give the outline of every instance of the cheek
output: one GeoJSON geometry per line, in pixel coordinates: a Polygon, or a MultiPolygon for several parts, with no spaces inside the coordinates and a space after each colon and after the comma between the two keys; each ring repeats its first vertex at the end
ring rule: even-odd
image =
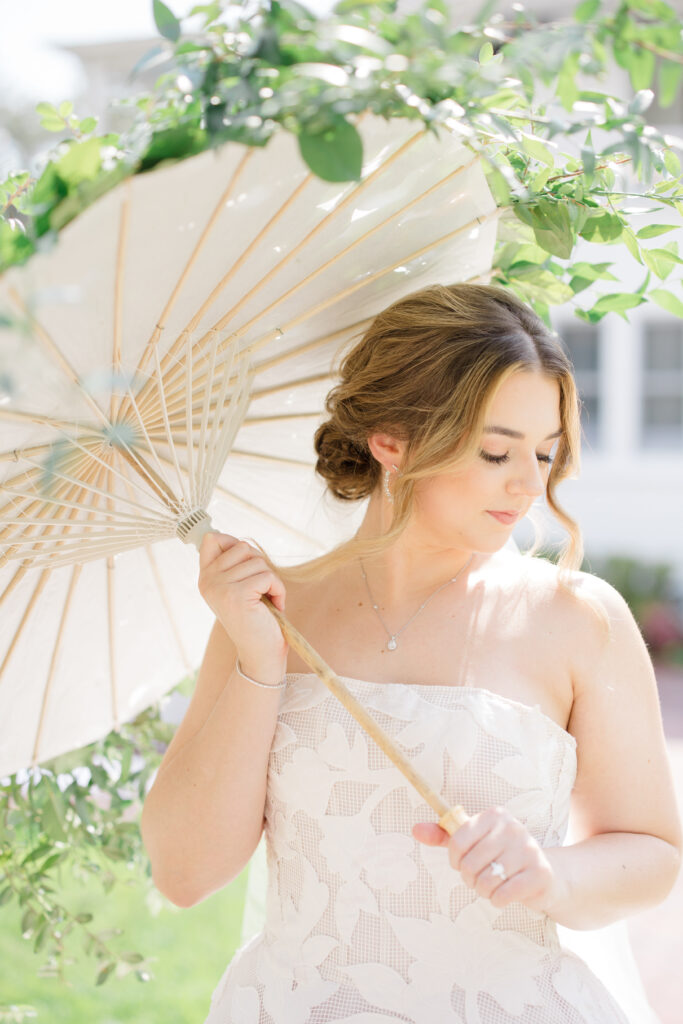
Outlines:
{"type": "Polygon", "coordinates": [[[475,514],[487,508],[487,501],[496,489],[492,485],[491,475],[475,466],[464,473],[449,477],[445,476],[429,483],[418,496],[422,507],[426,513],[443,517],[452,517],[454,513],[466,514],[471,513],[475,514]]]}

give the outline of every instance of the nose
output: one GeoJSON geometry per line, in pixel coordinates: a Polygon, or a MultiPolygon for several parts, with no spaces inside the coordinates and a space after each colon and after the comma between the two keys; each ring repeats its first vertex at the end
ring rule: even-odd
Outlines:
{"type": "Polygon", "coordinates": [[[537,457],[534,455],[532,460],[529,461],[528,466],[521,470],[510,481],[508,485],[508,490],[514,494],[523,494],[532,497],[538,497],[544,493],[546,485],[542,467],[539,463],[537,457]]]}

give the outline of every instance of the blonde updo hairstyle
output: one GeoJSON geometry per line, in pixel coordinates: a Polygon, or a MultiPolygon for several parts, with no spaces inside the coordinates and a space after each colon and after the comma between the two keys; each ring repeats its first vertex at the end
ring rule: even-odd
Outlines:
{"type": "MultiPolygon", "coordinates": [[[[361,501],[380,487],[383,468],[370,452],[367,438],[381,431],[407,443],[400,473],[392,478],[393,516],[389,530],[381,536],[364,540],[354,537],[304,565],[277,569],[284,581],[317,581],[352,559],[379,554],[399,538],[413,514],[415,482],[447,471],[455,472],[477,454],[489,403],[504,380],[516,372],[534,369],[559,383],[562,432],[547,483],[546,503],[569,536],[558,557],[560,583],[572,591],[571,571],[581,567],[584,547],[579,526],[558,504],[555,488],[565,478],[578,475],[580,464],[580,405],[570,362],[556,334],[524,303],[502,287],[462,283],[448,286],[434,285],[404,296],[376,316],[359,342],[340,359],[339,382],[330,391],[324,404],[329,417],[315,432],[316,471],[327,483],[330,493],[342,501],[361,501]]],[[[534,546],[524,555],[532,558],[544,542],[539,522],[532,518],[535,530],[534,546]]]]}

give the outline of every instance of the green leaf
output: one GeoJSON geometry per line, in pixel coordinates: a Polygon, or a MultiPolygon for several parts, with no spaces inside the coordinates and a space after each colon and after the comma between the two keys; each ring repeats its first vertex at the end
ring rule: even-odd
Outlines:
{"type": "Polygon", "coordinates": [[[620,238],[623,230],[623,224],[618,216],[605,212],[597,216],[593,216],[588,219],[581,230],[580,235],[587,240],[599,243],[610,243],[615,241],[620,238]]]}
{"type": "Polygon", "coordinates": [[[545,167],[529,182],[529,187],[532,192],[541,192],[545,185],[553,170],[553,167],[545,167]]]}
{"type": "Polygon", "coordinates": [[[642,261],[640,253],[640,249],[636,237],[630,228],[625,227],[622,234],[623,241],[637,262],[642,264],[642,261]]]}
{"type": "Polygon", "coordinates": [[[574,53],[567,57],[560,69],[557,81],[556,91],[561,101],[564,108],[568,111],[572,111],[575,103],[579,97],[579,89],[577,85],[577,79],[579,71],[579,54],[574,53]]]}
{"type": "Polygon", "coordinates": [[[103,967],[98,973],[96,979],[96,986],[102,985],[109,977],[116,967],[116,962],[110,962],[103,967]]]}
{"type": "Polygon", "coordinates": [[[577,22],[581,23],[585,23],[589,21],[596,15],[600,8],[601,0],[585,0],[576,7],[574,13],[574,17],[577,22]]]}
{"type": "Polygon", "coordinates": [[[480,64],[483,65],[489,62],[494,55],[493,45],[488,40],[480,47],[478,58],[480,64]]]}
{"type": "Polygon", "coordinates": [[[548,148],[538,139],[527,134],[523,134],[521,142],[523,150],[528,154],[551,168],[554,168],[554,159],[548,148]]]}
{"type": "Polygon", "coordinates": [[[590,145],[584,145],[581,150],[581,157],[583,165],[584,176],[588,182],[591,182],[595,173],[596,161],[595,153],[593,149],[590,145]]]}
{"type": "Polygon", "coordinates": [[[670,149],[664,150],[663,157],[664,163],[668,171],[673,177],[677,177],[681,175],[681,164],[679,159],[675,153],[670,149]]]}
{"type": "Polygon", "coordinates": [[[63,101],[58,108],[60,116],[66,119],[73,111],[73,102],[69,101],[63,101]]]}
{"type": "Polygon", "coordinates": [[[683,65],[669,61],[661,61],[658,73],[658,95],[657,97],[660,107],[667,108],[673,103],[677,96],[680,85],[680,80],[683,73],[683,65]]]}
{"type": "Polygon", "coordinates": [[[614,53],[618,63],[628,71],[633,89],[637,91],[649,88],[652,82],[656,69],[655,55],[649,50],[632,45],[614,46],[614,53]]]}
{"type": "Polygon", "coordinates": [[[65,127],[64,119],[60,117],[56,109],[53,105],[46,102],[41,102],[36,105],[36,111],[41,116],[40,123],[43,128],[49,131],[62,131],[65,127]]]}
{"type": "Polygon", "coordinates": [[[180,35],[180,24],[177,18],[165,4],[160,0],[153,0],[153,15],[157,29],[162,36],[173,42],[177,41],[180,35]]]}
{"type": "Polygon", "coordinates": [[[21,933],[23,935],[31,931],[38,920],[38,915],[32,908],[28,908],[24,913],[21,920],[21,933]]]}
{"type": "Polygon", "coordinates": [[[14,892],[11,885],[3,890],[0,894],[0,906],[4,905],[9,902],[12,898],[14,892]]]}
{"type": "Polygon", "coordinates": [[[67,851],[61,851],[50,856],[42,865],[42,870],[46,872],[55,865],[63,861],[68,854],[67,851]]]}
{"type": "Polygon", "coordinates": [[[93,138],[87,140],[71,143],[68,150],[55,166],[57,171],[64,182],[71,185],[76,185],[83,181],[95,179],[101,168],[101,139],[93,138]]]}
{"type": "Polygon", "coordinates": [[[601,296],[592,308],[592,312],[603,314],[610,312],[615,312],[623,316],[626,311],[642,304],[644,300],[642,296],[626,293],[615,293],[601,296]]]}
{"type": "Polygon", "coordinates": [[[150,169],[165,160],[171,160],[182,159],[206,149],[208,138],[207,133],[190,124],[162,130],[155,133],[147,149],[140,159],[140,170],[145,171],[150,169]]]}
{"type": "Polygon", "coordinates": [[[677,230],[679,225],[661,224],[654,224],[643,227],[635,233],[638,239],[647,239],[655,237],[673,230],[677,230]]]}
{"type": "Polygon", "coordinates": [[[564,304],[574,296],[570,286],[563,282],[550,271],[534,265],[529,265],[525,267],[512,267],[508,272],[508,278],[511,285],[517,284],[524,294],[525,298],[534,302],[552,303],[554,305],[564,304]]]}
{"type": "Polygon", "coordinates": [[[344,182],[352,180],[360,180],[363,154],[362,140],[356,128],[340,116],[324,131],[310,135],[304,130],[298,138],[300,153],[305,162],[314,173],[324,181],[337,182],[344,182]]]}
{"type": "Polygon", "coordinates": [[[668,312],[676,316],[683,318],[683,302],[676,296],[670,292],[662,289],[653,289],[648,294],[648,298],[652,299],[660,306],[668,312]]]}
{"type": "Polygon", "coordinates": [[[142,962],[144,958],[140,953],[134,952],[123,952],[119,954],[119,958],[126,963],[135,964],[142,962]]]}
{"type": "Polygon", "coordinates": [[[96,117],[87,117],[81,121],[79,126],[80,130],[83,134],[88,134],[94,130],[97,126],[98,121],[96,117]]]}
{"type": "Polygon", "coordinates": [[[38,928],[35,937],[33,947],[33,953],[38,952],[43,946],[47,938],[50,921],[43,916],[43,923],[38,928]]]}
{"type": "Polygon", "coordinates": [[[677,264],[682,264],[683,262],[676,254],[667,249],[641,249],[643,260],[646,266],[662,280],[668,276],[677,264]]]}
{"type": "Polygon", "coordinates": [[[535,206],[526,207],[521,204],[515,204],[515,213],[523,222],[531,225],[537,244],[549,253],[564,259],[569,259],[573,250],[574,238],[570,217],[566,205],[541,198],[535,206]]]}
{"type": "Polygon", "coordinates": [[[643,281],[639,287],[634,294],[643,296],[646,290],[649,285],[651,277],[651,273],[649,269],[643,281]]]}
{"type": "Polygon", "coordinates": [[[53,849],[53,845],[50,843],[42,843],[28,854],[24,858],[21,862],[22,866],[32,862],[44,856],[53,849]]]}

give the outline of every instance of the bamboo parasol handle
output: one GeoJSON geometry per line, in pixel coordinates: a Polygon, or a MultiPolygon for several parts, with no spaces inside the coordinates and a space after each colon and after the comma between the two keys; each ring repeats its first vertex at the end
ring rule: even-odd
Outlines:
{"type": "Polygon", "coordinates": [[[277,620],[287,642],[313,670],[330,690],[414,787],[439,816],[439,824],[450,836],[469,818],[461,806],[449,807],[412,766],[400,749],[348,690],[318,653],[277,608],[267,596],[263,595],[261,599],[277,620]]]}
{"type": "MultiPolygon", "coordinates": [[[[402,773],[438,815],[440,827],[450,835],[469,819],[462,806],[449,807],[414,768],[400,749],[348,690],[320,655],[278,609],[264,593],[260,599],[276,619],[287,642],[313,670],[333,694],[402,773]]],[[[199,551],[203,534],[213,531],[210,516],[202,509],[194,518],[192,527],[185,532],[182,539],[187,543],[193,543],[199,551]]]]}

